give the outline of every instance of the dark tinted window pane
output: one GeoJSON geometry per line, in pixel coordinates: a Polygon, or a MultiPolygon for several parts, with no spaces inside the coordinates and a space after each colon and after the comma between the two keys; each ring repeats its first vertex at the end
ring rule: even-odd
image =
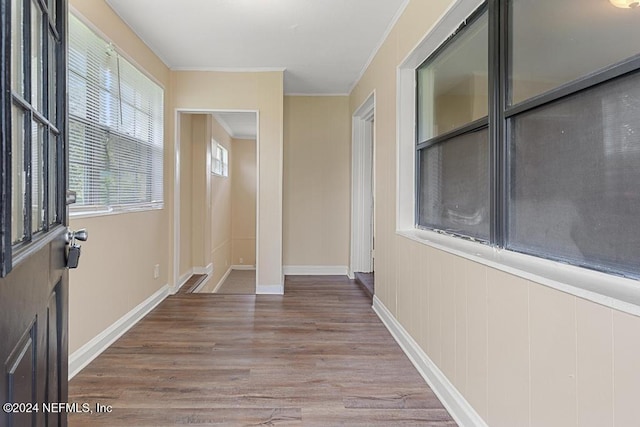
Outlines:
{"type": "Polygon", "coordinates": [[[621,272],[640,277],[640,265],[638,261],[640,246],[640,76],[636,74],[606,84],[519,116],[514,120],[511,145],[512,186],[510,202],[509,248],[607,271],[621,272]]]}
{"type": "Polygon", "coordinates": [[[640,38],[639,9],[623,9],[613,6],[609,0],[513,0],[510,2],[512,17],[512,42],[511,46],[512,64],[511,80],[513,104],[514,104],[615,63],[639,53],[637,40],[640,38]]]}
{"type": "Polygon", "coordinates": [[[420,170],[419,225],[441,229],[460,234],[489,240],[489,154],[488,133],[487,128],[479,131],[453,138],[441,144],[434,145],[419,152],[420,170]]]}
{"type": "Polygon", "coordinates": [[[435,136],[448,132],[487,115],[488,107],[488,19],[486,13],[458,35],[454,41],[428,63],[420,67],[417,74],[418,94],[418,137],[420,143],[435,136]]]}

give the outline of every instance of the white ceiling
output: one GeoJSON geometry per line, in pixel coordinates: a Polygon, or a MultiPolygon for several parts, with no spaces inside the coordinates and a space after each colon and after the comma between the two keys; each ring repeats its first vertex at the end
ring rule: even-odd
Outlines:
{"type": "Polygon", "coordinates": [[[232,138],[239,139],[256,139],[257,131],[257,120],[256,113],[252,112],[220,112],[216,113],[213,113],[213,116],[232,138]]]}
{"type": "Polygon", "coordinates": [[[348,94],[409,0],[106,0],[115,11],[170,68],[177,70],[285,70],[285,94],[348,94]]]}

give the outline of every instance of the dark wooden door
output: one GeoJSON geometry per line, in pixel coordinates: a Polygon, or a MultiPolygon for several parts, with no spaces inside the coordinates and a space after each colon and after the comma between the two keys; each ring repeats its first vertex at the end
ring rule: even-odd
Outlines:
{"type": "Polygon", "coordinates": [[[0,53],[2,57],[0,68],[0,118],[1,136],[0,177],[0,400],[3,406],[0,415],[0,426],[66,426],[65,406],[50,404],[67,400],[67,362],[68,274],[65,267],[67,223],[66,192],[66,34],[67,0],[0,0],[0,53]]]}

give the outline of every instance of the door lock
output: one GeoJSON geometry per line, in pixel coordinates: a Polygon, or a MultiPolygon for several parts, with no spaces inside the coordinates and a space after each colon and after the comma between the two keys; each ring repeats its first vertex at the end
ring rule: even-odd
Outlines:
{"type": "Polygon", "coordinates": [[[76,244],[76,240],[82,241],[86,241],[88,238],[88,233],[86,229],[81,229],[77,231],[73,231],[67,228],[67,232],[65,236],[65,239],[68,245],[67,258],[67,268],[73,269],[78,267],[81,250],[81,245],[76,244]]]}

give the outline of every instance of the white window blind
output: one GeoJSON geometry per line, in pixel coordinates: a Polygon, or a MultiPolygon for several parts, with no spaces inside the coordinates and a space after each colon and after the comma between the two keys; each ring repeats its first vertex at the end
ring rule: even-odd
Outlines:
{"type": "Polygon", "coordinates": [[[114,46],[101,38],[75,17],[71,15],[69,31],[69,189],[77,192],[77,201],[70,213],[101,212],[133,209],[162,208],[163,201],[163,89],[146,76],[118,53],[114,46]]]}

